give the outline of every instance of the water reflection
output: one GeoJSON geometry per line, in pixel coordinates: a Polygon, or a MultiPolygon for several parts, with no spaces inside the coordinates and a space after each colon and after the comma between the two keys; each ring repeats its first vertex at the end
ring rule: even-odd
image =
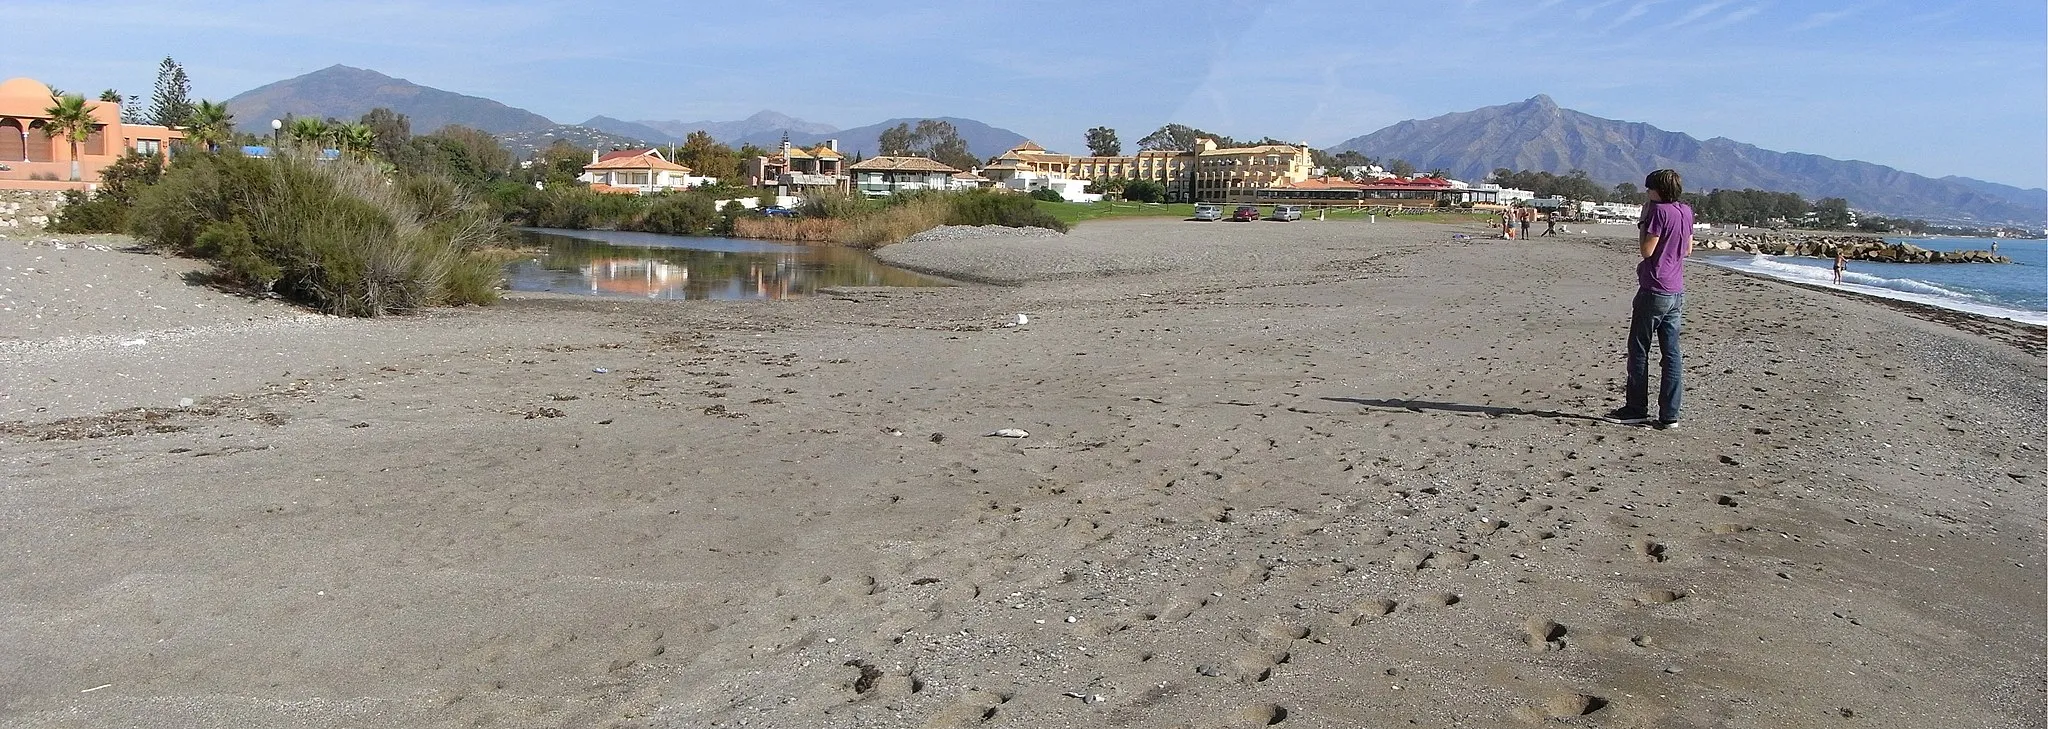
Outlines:
{"type": "Polygon", "coordinates": [[[539,257],[508,264],[505,274],[512,290],[660,299],[777,299],[814,294],[819,288],[839,286],[937,286],[943,282],[882,264],[865,251],[843,248],[793,246],[739,239],[675,236],[631,232],[522,229],[527,244],[546,250],[539,257]]]}

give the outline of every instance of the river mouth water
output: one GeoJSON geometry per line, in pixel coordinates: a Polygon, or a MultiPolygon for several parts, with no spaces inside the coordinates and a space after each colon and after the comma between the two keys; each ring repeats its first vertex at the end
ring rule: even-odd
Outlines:
{"type": "Polygon", "coordinates": [[[765,241],[614,231],[520,229],[522,242],[543,252],[507,264],[504,271],[510,290],[608,297],[679,300],[707,299],[718,300],[777,299],[814,295],[821,288],[860,286],[946,286],[949,282],[887,266],[864,250],[836,247],[784,245],[765,241]]]}

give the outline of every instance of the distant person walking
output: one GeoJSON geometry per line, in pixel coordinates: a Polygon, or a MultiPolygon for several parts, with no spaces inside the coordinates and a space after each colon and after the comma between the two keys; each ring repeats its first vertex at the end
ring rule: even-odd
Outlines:
{"type": "Polygon", "coordinates": [[[1544,218],[1546,225],[1546,230],[1540,235],[1545,236],[1552,236],[1556,235],[1556,215],[1555,211],[1545,212],[1544,218]]]}
{"type": "Polygon", "coordinates": [[[1677,426],[1682,398],[1682,360],[1679,342],[1683,299],[1683,264],[1691,250],[1694,213],[1682,200],[1682,178],[1676,170],[1661,169],[1647,175],[1645,182],[1650,201],[1638,223],[1640,259],[1636,269],[1639,286],[1633,301],[1627,345],[1627,373],[1624,405],[1605,416],[1609,421],[1626,424],[1652,423],[1660,430],[1677,426]],[[1653,335],[1662,348],[1658,412],[1653,420],[1648,411],[1648,357],[1653,335]]]}
{"type": "Polygon", "coordinates": [[[1845,249],[1838,246],[1836,252],[1833,265],[1833,282],[1838,285],[1842,284],[1844,275],[1846,268],[1846,260],[1845,249]]]}

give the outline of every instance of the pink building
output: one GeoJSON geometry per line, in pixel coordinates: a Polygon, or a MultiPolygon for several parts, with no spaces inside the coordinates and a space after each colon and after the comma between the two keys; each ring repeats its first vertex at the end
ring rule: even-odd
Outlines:
{"type": "Polygon", "coordinates": [[[0,189],[31,189],[54,190],[72,189],[97,183],[102,170],[129,150],[168,157],[171,141],[184,138],[181,131],[159,126],[122,123],[120,104],[90,100],[86,103],[97,123],[88,139],[79,145],[80,182],[71,182],[71,145],[67,140],[53,138],[45,132],[50,117],[44,111],[55,103],[49,87],[33,79],[18,77],[0,83],[0,189]]]}

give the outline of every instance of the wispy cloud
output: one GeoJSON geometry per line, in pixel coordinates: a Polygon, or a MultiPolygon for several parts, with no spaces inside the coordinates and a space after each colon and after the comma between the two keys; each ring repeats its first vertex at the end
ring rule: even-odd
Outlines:
{"type": "Polygon", "coordinates": [[[1791,30],[1796,31],[1812,30],[1830,25],[1860,12],[1860,8],[1851,7],[1836,11],[1826,11],[1814,13],[1797,25],[1792,26],[1791,30]]]}
{"type": "Polygon", "coordinates": [[[1612,31],[1617,29],[1648,13],[1651,7],[1658,4],[1659,0],[1644,0],[1631,6],[1608,24],[1605,30],[1612,31]]]}
{"type": "Polygon", "coordinates": [[[1755,4],[1726,13],[1718,17],[1695,26],[1696,31],[1710,31],[1734,25],[1758,14],[1764,10],[1764,6],[1760,4],[1755,4]]]}

